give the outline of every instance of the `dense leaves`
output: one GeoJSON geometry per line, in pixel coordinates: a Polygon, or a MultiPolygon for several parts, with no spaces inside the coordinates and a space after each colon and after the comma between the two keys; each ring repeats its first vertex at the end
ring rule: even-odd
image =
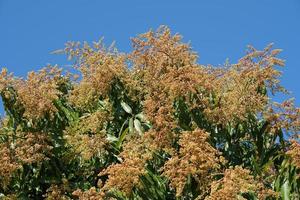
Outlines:
{"type": "Polygon", "coordinates": [[[132,39],[133,51],[127,54],[119,53],[113,45],[106,48],[101,40],[91,46],[86,43],[69,42],[63,50],[55,51],[65,53],[73,63],[74,69],[72,73],[55,66],[48,66],[37,72],[30,72],[26,79],[15,77],[2,68],[0,79],[0,90],[6,114],[1,120],[0,135],[0,199],[83,199],[150,199],[154,200],[171,199],[204,199],[208,200],[255,199],[300,199],[300,146],[299,141],[300,119],[300,109],[295,107],[292,99],[277,104],[271,98],[279,92],[286,93],[279,80],[281,74],[278,67],[283,66],[285,62],[276,56],[281,52],[270,45],[261,51],[249,47],[246,55],[235,64],[226,63],[223,67],[205,66],[198,64],[196,54],[189,45],[181,42],[181,36],[177,34],[173,35],[167,27],[161,27],[156,31],[150,31],[132,39]]]}

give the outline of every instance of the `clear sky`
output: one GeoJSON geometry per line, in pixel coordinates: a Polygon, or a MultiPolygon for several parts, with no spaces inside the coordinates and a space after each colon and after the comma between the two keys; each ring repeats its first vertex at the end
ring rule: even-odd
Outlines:
{"type": "MultiPolygon", "coordinates": [[[[178,32],[183,35],[185,41],[190,41],[194,50],[198,52],[200,56],[199,63],[216,65],[224,63],[227,57],[231,63],[235,63],[240,57],[244,55],[246,46],[250,44],[259,49],[274,41],[276,47],[284,50],[280,57],[285,58],[287,66],[283,69],[284,73],[282,80],[283,85],[292,92],[298,106],[300,106],[300,0],[185,0],[108,0],[51,0],[47,1],[31,0],[0,0],[0,67],[5,67],[19,76],[25,76],[28,71],[39,69],[48,63],[62,65],[68,64],[63,55],[51,55],[51,51],[62,48],[67,41],[96,41],[103,35],[107,44],[115,41],[120,51],[131,51],[130,38],[147,31],[151,28],[155,29],[160,25],[168,25],[174,33],[178,32]]],[[[0,113],[3,113],[3,107],[0,105],[0,113]]]]}

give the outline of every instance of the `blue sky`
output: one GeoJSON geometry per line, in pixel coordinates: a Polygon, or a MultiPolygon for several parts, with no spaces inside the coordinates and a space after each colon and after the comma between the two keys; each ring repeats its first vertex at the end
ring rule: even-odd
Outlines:
{"type": "MultiPolygon", "coordinates": [[[[200,56],[199,63],[216,65],[224,63],[227,58],[234,64],[240,57],[244,55],[246,46],[250,44],[259,49],[274,41],[276,47],[284,50],[281,55],[286,61],[282,83],[288,90],[292,91],[298,106],[300,105],[300,7],[300,0],[243,0],[188,0],[184,1],[178,0],[133,0],[123,1],[111,0],[107,1],[93,0],[53,0],[49,1],[27,0],[0,0],[0,67],[5,67],[19,76],[25,76],[28,71],[39,69],[47,64],[58,64],[62,66],[68,64],[64,56],[50,54],[51,51],[62,48],[67,41],[96,41],[103,35],[107,44],[115,41],[120,51],[130,52],[130,38],[147,31],[151,28],[155,29],[160,25],[167,25],[175,32],[182,34],[185,41],[190,41],[194,50],[198,52],[200,56]]],[[[3,107],[0,105],[0,113],[3,113],[3,107]]]]}

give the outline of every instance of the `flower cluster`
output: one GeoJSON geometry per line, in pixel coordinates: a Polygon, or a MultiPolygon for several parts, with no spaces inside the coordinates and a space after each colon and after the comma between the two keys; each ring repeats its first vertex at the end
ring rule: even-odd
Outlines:
{"type": "Polygon", "coordinates": [[[77,58],[79,61],[77,69],[80,71],[82,78],[80,82],[74,86],[74,89],[69,96],[69,101],[79,108],[85,110],[85,109],[89,110],[93,109],[98,102],[99,97],[106,98],[109,91],[114,80],[118,78],[121,79],[126,76],[127,71],[126,60],[124,55],[119,54],[115,52],[111,52],[102,47],[103,48],[95,49],[85,44],[84,51],[77,56],[77,58]]]}
{"type": "Polygon", "coordinates": [[[79,189],[73,192],[72,195],[80,199],[81,200],[102,200],[104,196],[104,194],[97,191],[98,190],[94,187],[93,187],[86,191],[83,191],[79,189]]]}
{"type": "Polygon", "coordinates": [[[213,182],[212,184],[210,196],[205,199],[210,200],[223,200],[242,199],[246,199],[242,195],[246,193],[250,193],[252,192],[258,194],[258,199],[265,199],[271,196],[276,197],[277,194],[271,190],[264,188],[263,184],[256,180],[250,173],[250,171],[239,166],[235,166],[237,167],[231,168],[226,170],[222,179],[213,182]]]}
{"type": "Polygon", "coordinates": [[[56,200],[58,199],[63,200],[67,200],[71,199],[69,197],[65,195],[65,189],[61,186],[55,185],[51,185],[47,190],[47,192],[45,196],[44,194],[45,200],[56,200]]]}
{"type": "Polygon", "coordinates": [[[104,129],[105,123],[109,117],[109,112],[100,110],[88,115],[87,115],[75,122],[69,127],[65,131],[64,137],[68,143],[74,149],[75,153],[80,154],[84,160],[88,160],[96,155],[100,155],[105,152],[105,146],[107,145],[106,134],[104,129]]]}
{"type": "Polygon", "coordinates": [[[24,107],[25,111],[24,116],[30,119],[36,119],[41,117],[47,114],[51,115],[58,110],[54,107],[53,101],[58,99],[61,93],[58,89],[58,85],[57,84],[62,74],[62,69],[55,67],[47,67],[42,69],[38,72],[29,72],[26,80],[18,79],[14,82],[14,86],[17,91],[18,99],[24,107]]]}
{"type": "Polygon", "coordinates": [[[208,90],[210,89],[209,80],[214,77],[200,65],[196,64],[197,55],[191,51],[191,47],[187,44],[181,42],[181,36],[177,34],[173,36],[167,27],[161,27],[155,32],[151,31],[140,35],[132,40],[134,51],[128,56],[134,65],[133,72],[133,77],[137,79],[139,87],[144,91],[145,96],[144,107],[144,111],[148,118],[153,124],[154,130],[148,135],[153,135],[157,148],[161,148],[170,151],[175,136],[172,131],[176,126],[176,120],[173,114],[174,112],[173,103],[176,98],[180,96],[185,97],[187,101],[191,101],[190,94],[196,94],[200,86],[208,90]]]}
{"type": "Polygon", "coordinates": [[[3,143],[0,143],[0,150],[1,156],[0,160],[1,164],[0,169],[0,176],[2,180],[4,185],[8,184],[10,179],[15,171],[21,168],[23,164],[37,163],[41,162],[45,159],[47,159],[47,155],[50,155],[52,147],[48,145],[48,139],[46,135],[42,133],[19,132],[19,131],[15,133],[11,132],[5,133],[8,139],[8,140],[3,143]]]}
{"type": "Polygon", "coordinates": [[[191,132],[183,132],[179,140],[180,149],[178,155],[173,156],[171,159],[166,162],[164,168],[163,167],[164,172],[163,174],[169,178],[171,182],[171,187],[175,188],[177,196],[180,196],[183,190],[187,180],[189,174],[200,184],[202,188],[206,189],[207,185],[212,178],[212,174],[216,172],[219,167],[220,160],[218,151],[210,145],[207,141],[209,134],[202,130],[195,130],[191,132]]]}
{"type": "Polygon", "coordinates": [[[145,170],[145,165],[147,161],[151,159],[151,154],[147,147],[147,142],[143,138],[139,138],[128,142],[125,146],[123,151],[120,156],[123,162],[115,164],[110,166],[99,174],[101,176],[108,175],[108,179],[102,188],[102,192],[108,191],[112,189],[117,189],[123,192],[128,195],[130,195],[134,186],[139,186],[139,177],[147,172],[145,170]]]}
{"type": "Polygon", "coordinates": [[[295,107],[294,103],[294,99],[289,99],[280,104],[281,103],[275,103],[275,102],[270,106],[265,114],[266,119],[272,124],[272,128],[271,132],[275,132],[278,130],[282,129],[288,133],[292,133],[296,135],[299,133],[300,129],[300,108],[295,107]]]}
{"type": "Polygon", "coordinates": [[[269,91],[274,92],[283,90],[279,83],[278,79],[281,74],[275,67],[275,65],[283,66],[285,62],[275,57],[280,51],[276,49],[271,51],[271,45],[262,51],[258,51],[252,47],[249,47],[249,53],[244,57],[235,65],[230,65],[222,69],[216,70],[216,78],[213,84],[214,89],[212,94],[215,95],[215,99],[211,106],[207,106],[205,109],[208,117],[217,123],[225,124],[230,123],[234,123],[240,121],[245,121],[250,113],[256,113],[263,112],[268,104],[269,100],[267,93],[269,91]]]}
{"type": "Polygon", "coordinates": [[[294,140],[292,140],[292,144],[290,148],[290,150],[288,150],[287,154],[292,158],[292,162],[296,167],[300,169],[300,145],[298,141],[294,140]]]}
{"type": "Polygon", "coordinates": [[[1,92],[6,88],[9,86],[11,86],[13,79],[12,74],[8,74],[8,72],[6,68],[2,68],[0,75],[0,90],[1,92]]]}

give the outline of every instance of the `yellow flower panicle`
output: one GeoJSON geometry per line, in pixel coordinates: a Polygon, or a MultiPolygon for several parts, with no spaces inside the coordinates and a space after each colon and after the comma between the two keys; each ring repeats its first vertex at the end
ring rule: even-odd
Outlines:
{"type": "Polygon", "coordinates": [[[128,69],[126,63],[126,58],[124,55],[114,52],[109,51],[109,49],[99,48],[94,49],[86,44],[84,53],[77,56],[77,59],[80,60],[77,69],[80,71],[81,79],[80,83],[76,84],[74,88],[69,96],[69,101],[79,108],[88,110],[93,109],[98,102],[99,97],[106,98],[114,80],[118,78],[121,79],[126,77],[128,69]]]}
{"type": "Polygon", "coordinates": [[[106,133],[104,129],[105,124],[109,118],[109,112],[105,111],[99,110],[87,116],[85,116],[80,119],[65,130],[64,137],[69,145],[73,148],[75,153],[80,155],[84,160],[88,160],[95,156],[99,156],[106,153],[105,147],[108,145],[108,141],[106,139],[106,133]]]}
{"type": "Polygon", "coordinates": [[[300,146],[299,141],[295,140],[292,140],[291,142],[292,144],[289,150],[287,152],[287,156],[288,154],[291,158],[293,165],[295,165],[299,170],[300,168],[300,146]]]}
{"type": "Polygon", "coordinates": [[[62,69],[55,67],[47,67],[42,69],[38,72],[29,72],[26,80],[18,79],[14,82],[14,86],[17,91],[18,99],[24,107],[25,111],[24,116],[30,119],[35,119],[40,118],[46,114],[50,114],[51,117],[57,110],[53,103],[53,101],[57,100],[62,93],[58,90],[58,83],[62,75],[62,69]]]}
{"type": "Polygon", "coordinates": [[[119,190],[123,192],[127,195],[131,194],[133,187],[138,186],[139,184],[139,177],[146,173],[145,166],[146,162],[152,158],[151,152],[147,149],[147,143],[144,138],[137,138],[139,139],[134,139],[128,142],[124,147],[124,149],[120,156],[123,162],[115,164],[110,166],[99,174],[101,176],[108,175],[108,179],[105,183],[101,190],[101,191],[105,192],[110,190],[115,189],[119,190]]]}
{"type": "Polygon", "coordinates": [[[262,183],[258,181],[251,175],[249,170],[245,169],[240,166],[236,166],[236,167],[228,169],[224,172],[224,177],[217,181],[212,182],[211,191],[210,195],[204,199],[211,200],[222,200],[243,199],[247,199],[242,196],[243,193],[249,193],[253,192],[257,194],[259,199],[265,199],[268,197],[276,197],[277,193],[269,189],[266,189],[262,183]]]}
{"type": "Polygon", "coordinates": [[[208,186],[210,180],[212,180],[212,175],[218,170],[220,161],[223,159],[220,157],[219,152],[208,143],[207,141],[209,134],[202,130],[198,129],[190,132],[183,132],[179,140],[180,149],[178,155],[173,156],[172,158],[165,163],[164,170],[163,174],[171,180],[170,186],[176,189],[177,196],[180,196],[182,192],[187,181],[188,176],[191,175],[200,184],[202,189],[206,189],[208,186]]]}

